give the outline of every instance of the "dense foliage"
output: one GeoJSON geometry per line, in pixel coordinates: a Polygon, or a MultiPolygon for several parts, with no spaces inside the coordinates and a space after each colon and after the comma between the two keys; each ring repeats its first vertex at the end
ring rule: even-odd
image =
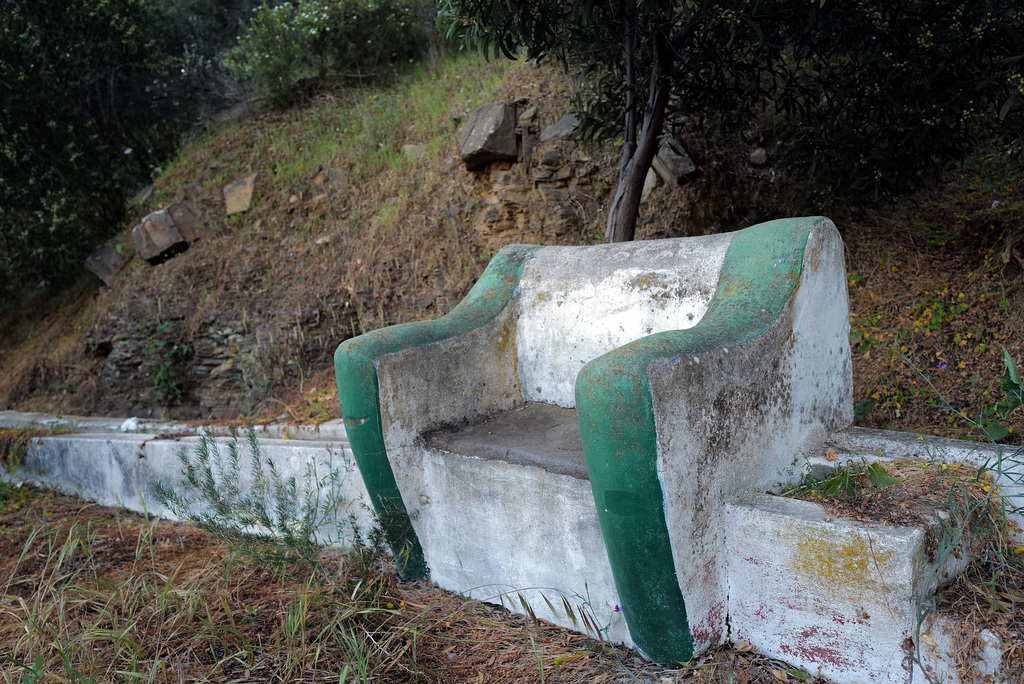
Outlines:
{"type": "Polygon", "coordinates": [[[286,98],[302,80],[314,77],[343,76],[360,78],[383,76],[389,66],[419,58],[429,46],[429,26],[420,2],[416,0],[298,0],[275,5],[265,4],[254,11],[248,30],[225,58],[226,65],[238,80],[249,83],[276,99],[286,98]]]}
{"type": "Polygon", "coordinates": [[[811,179],[819,196],[890,196],[916,187],[943,161],[961,158],[978,138],[1000,137],[1019,154],[1024,131],[1024,15],[1017,0],[933,0],[922,2],[861,0],[857,2],[808,3],[792,14],[778,37],[788,59],[776,65],[774,105],[780,115],[782,145],[790,160],[811,179]]]}
{"type": "Polygon", "coordinates": [[[206,108],[220,106],[222,97],[211,78],[216,72],[215,56],[234,35],[234,26],[253,0],[181,0],[161,3],[154,0],[0,0],[0,289],[9,303],[14,292],[41,281],[62,285],[81,271],[82,260],[103,239],[113,232],[124,215],[124,198],[147,182],[157,165],[173,151],[178,137],[206,108]]]}
{"type": "Polygon", "coordinates": [[[693,123],[719,131],[765,125],[774,133],[777,149],[810,184],[817,200],[881,197],[912,189],[940,162],[961,156],[978,136],[1000,136],[1019,153],[1024,126],[1024,15],[1016,0],[857,1],[758,0],[672,1],[529,0],[512,4],[491,0],[445,0],[439,6],[446,37],[511,57],[524,50],[532,57],[552,55],[583,69],[584,88],[577,104],[584,135],[630,142],[633,128],[659,104],[651,84],[668,83],[665,125],[693,123]],[[657,66],[659,41],[667,46],[661,73],[657,66]]]}

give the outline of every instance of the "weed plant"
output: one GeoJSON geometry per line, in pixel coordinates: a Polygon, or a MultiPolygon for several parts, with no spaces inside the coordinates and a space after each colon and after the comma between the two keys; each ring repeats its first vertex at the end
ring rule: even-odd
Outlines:
{"type": "MultiPolygon", "coordinates": [[[[324,474],[315,462],[309,462],[301,488],[294,477],[284,479],[271,459],[262,456],[255,428],[250,423],[244,439],[249,452],[249,469],[245,472],[237,428],[232,426],[224,455],[209,429],[202,434],[192,457],[183,448],[177,455],[184,468],[180,494],[170,487],[159,484],[155,488],[157,500],[176,516],[198,526],[233,547],[262,567],[277,571],[309,576],[321,569],[321,544],[343,543],[350,521],[338,519],[346,503],[340,489],[347,470],[329,461],[324,474]],[[251,480],[250,487],[242,487],[247,475],[251,480]]],[[[366,550],[368,544],[360,538],[360,552],[366,550]]]]}
{"type": "Polygon", "coordinates": [[[856,462],[849,459],[844,467],[838,468],[827,477],[817,478],[810,474],[805,474],[795,486],[782,488],[781,496],[809,499],[817,499],[841,496],[851,497],[860,495],[864,490],[872,487],[883,488],[899,483],[903,478],[891,476],[881,463],[856,462]]]}
{"type": "MultiPolygon", "coordinates": [[[[1005,629],[1024,630],[1024,540],[1020,522],[1024,509],[1024,458],[1021,447],[1004,446],[982,463],[951,463],[939,449],[913,467],[919,470],[925,488],[915,493],[938,527],[931,574],[924,586],[935,588],[939,583],[939,575],[952,559],[969,560],[965,572],[949,586],[934,595],[918,597],[917,650],[922,640],[921,630],[929,614],[939,611],[950,611],[973,624],[973,636],[957,646],[958,670],[967,674],[978,656],[977,634],[990,624],[999,624],[1005,629]]],[[[811,499],[860,497],[866,503],[868,488],[886,488],[899,484],[902,478],[892,477],[881,464],[849,461],[824,478],[805,475],[798,485],[782,490],[783,495],[811,499]]],[[[991,409],[973,418],[955,409],[937,391],[926,374],[918,373],[942,404],[992,442],[1009,433],[1017,413],[1024,405],[1024,394],[1017,365],[1004,348],[1003,355],[1005,370],[1001,379],[1002,399],[991,409]]],[[[916,650],[907,656],[921,666],[920,651],[916,650]]],[[[930,683],[932,675],[922,668],[925,677],[930,683]]]]}
{"type": "MultiPolygon", "coordinates": [[[[989,607],[994,611],[1007,611],[1023,627],[1024,621],[1018,614],[1024,606],[1024,539],[1019,521],[1024,513],[1024,450],[1020,447],[1006,446],[981,465],[975,473],[965,476],[963,467],[942,465],[940,472],[943,481],[941,489],[949,492],[947,499],[939,504],[940,509],[954,514],[945,520],[960,521],[943,530],[941,557],[960,552],[965,545],[974,552],[976,574],[989,607]]],[[[1002,399],[990,411],[973,418],[953,409],[943,397],[942,403],[992,441],[1009,433],[1014,416],[1024,405],[1024,394],[1017,365],[1008,352],[1003,349],[1004,372],[1001,378],[1002,399]]]]}

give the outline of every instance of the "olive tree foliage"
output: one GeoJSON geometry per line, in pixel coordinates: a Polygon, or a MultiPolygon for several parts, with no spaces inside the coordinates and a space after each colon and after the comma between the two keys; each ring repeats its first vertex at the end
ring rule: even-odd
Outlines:
{"type": "Polygon", "coordinates": [[[511,58],[551,56],[582,69],[585,87],[573,106],[580,115],[582,135],[622,142],[619,181],[609,210],[606,237],[611,241],[633,239],[643,183],[665,126],[690,121],[721,129],[745,124],[755,113],[775,128],[779,150],[808,182],[814,199],[883,197],[916,187],[940,163],[963,154],[978,136],[1002,135],[1009,143],[1021,139],[1024,103],[1022,17],[1017,0],[861,0],[853,3],[824,0],[545,0],[441,0],[438,20],[446,38],[511,58]]]}
{"type": "MultiPolygon", "coordinates": [[[[529,59],[553,55],[566,63],[571,60],[589,70],[596,79],[595,99],[579,108],[586,118],[583,129],[606,134],[615,130],[622,143],[619,182],[609,211],[606,234],[609,241],[633,240],[644,179],[656,154],[673,90],[673,72],[686,44],[704,35],[722,33],[721,38],[730,43],[736,30],[745,31],[745,23],[735,23],[719,6],[700,2],[679,3],[668,0],[528,0],[512,3],[495,0],[443,0],[439,4],[439,23],[447,39],[461,39],[467,46],[479,45],[487,52],[515,59],[524,51],[529,59]],[[616,128],[609,126],[614,119],[620,123],[616,128]]],[[[750,4],[755,12],[760,3],[754,0],[750,4]]]]}
{"type": "Polygon", "coordinates": [[[938,172],[943,162],[961,159],[979,141],[1001,141],[1019,161],[1024,130],[1024,13],[1018,0],[894,0],[846,2],[819,1],[787,8],[779,37],[788,57],[773,75],[772,104],[780,124],[781,144],[792,168],[810,180],[813,199],[820,204],[843,198],[885,199],[915,188],[938,172]]]}
{"type": "Polygon", "coordinates": [[[82,271],[82,261],[100,241],[113,233],[125,216],[125,198],[139,189],[174,149],[179,136],[214,99],[210,76],[216,67],[215,56],[224,40],[234,40],[238,16],[247,15],[251,0],[0,0],[0,289],[2,302],[11,304],[14,293],[41,281],[61,286],[82,271]]]}

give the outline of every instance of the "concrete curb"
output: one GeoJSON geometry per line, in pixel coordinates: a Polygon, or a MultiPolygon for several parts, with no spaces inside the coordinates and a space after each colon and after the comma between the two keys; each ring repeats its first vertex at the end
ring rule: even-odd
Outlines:
{"type": "MultiPolygon", "coordinates": [[[[180,494],[186,493],[179,486],[183,467],[178,455],[183,450],[190,454],[201,439],[195,434],[201,429],[191,425],[120,419],[0,412],[0,429],[44,429],[63,428],[79,432],[31,438],[22,464],[14,475],[28,481],[105,505],[122,507],[135,512],[175,519],[171,512],[157,506],[154,487],[157,483],[174,488],[180,494]]],[[[331,440],[332,428],[319,432],[315,426],[270,425],[259,431],[261,456],[272,461],[283,480],[294,477],[302,490],[309,464],[313,464],[322,475],[331,466],[339,468],[344,477],[339,493],[348,506],[338,517],[345,518],[351,513],[360,529],[369,529],[375,521],[368,505],[369,499],[345,438],[331,440]],[[315,440],[304,438],[314,434],[321,438],[315,440]]],[[[239,445],[243,455],[241,479],[243,488],[250,479],[249,452],[240,434],[239,445]]],[[[229,440],[227,427],[214,427],[211,431],[222,455],[229,440]]],[[[345,533],[343,529],[337,538],[342,541],[345,533]]]]}
{"type": "MultiPolygon", "coordinates": [[[[748,641],[763,652],[841,684],[973,684],[974,679],[961,680],[956,670],[964,626],[945,616],[925,615],[919,631],[916,599],[929,593],[937,576],[951,579],[960,569],[951,565],[936,570],[923,548],[926,530],[831,520],[817,504],[762,495],[738,498],[726,504],[729,640],[748,641]]],[[[550,493],[544,501],[521,501],[513,513],[496,509],[488,523],[506,527],[510,545],[523,546],[523,573],[514,577],[494,577],[489,560],[494,549],[475,548],[471,540],[463,539],[467,507],[450,511],[451,529],[434,531],[452,538],[449,570],[433,578],[442,587],[526,613],[517,600],[521,592],[537,616],[563,626],[584,629],[561,612],[562,597],[607,626],[610,639],[630,645],[589,492],[586,482],[531,466],[453,456],[453,463],[438,463],[421,476],[445,479],[454,501],[466,498],[507,501],[509,490],[538,487],[550,493]],[[546,598],[558,609],[549,611],[546,598]]],[[[127,426],[124,419],[30,414],[0,411],[0,429],[60,427],[81,432],[32,438],[19,476],[66,493],[139,512],[165,515],[154,507],[153,484],[178,482],[182,468],[176,454],[197,444],[196,426],[140,420],[127,426]]],[[[911,456],[990,465],[1003,449],[987,445],[852,427],[833,436],[829,443],[845,459],[883,460],[911,456]]],[[[261,429],[261,451],[287,477],[301,478],[308,463],[326,464],[330,460],[350,468],[353,458],[339,420],[317,426],[268,425],[261,429]]],[[[990,684],[1010,684],[1003,662],[1004,653],[1018,644],[1003,644],[996,632],[984,631],[978,662],[971,665],[990,684]]],[[[342,494],[358,524],[365,529],[374,523],[359,470],[346,471],[342,494]]],[[[996,478],[1008,492],[1020,492],[1021,464],[1005,461],[996,478]]],[[[816,453],[807,457],[807,464],[835,465],[816,453]]]]}

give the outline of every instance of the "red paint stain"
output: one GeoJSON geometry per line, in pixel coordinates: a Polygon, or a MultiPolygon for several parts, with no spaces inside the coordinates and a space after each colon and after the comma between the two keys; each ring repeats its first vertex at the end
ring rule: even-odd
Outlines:
{"type": "Polygon", "coordinates": [[[687,583],[687,587],[692,590],[696,586],[705,587],[714,589],[718,587],[719,583],[719,576],[716,555],[707,560],[700,568],[699,570],[691,575],[691,579],[687,583]]]}
{"type": "Polygon", "coordinates": [[[797,645],[791,646],[787,644],[781,644],[780,649],[784,654],[802,659],[807,662],[818,664],[826,664],[841,668],[851,668],[856,664],[844,656],[839,650],[825,646],[797,645]]]}
{"type": "Polygon", "coordinates": [[[760,566],[764,564],[762,560],[754,557],[748,557],[743,560],[756,566],[760,566]]]}
{"type": "Polygon", "coordinates": [[[859,618],[853,618],[837,614],[830,617],[832,621],[841,625],[855,624],[864,625],[869,624],[867,620],[859,618]]]}
{"type": "Polygon", "coordinates": [[[814,625],[800,632],[800,637],[807,639],[812,637],[816,635],[820,630],[819,626],[814,625]]]}
{"type": "Polygon", "coordinates": [[[699,645],[717,642],[722,633],[724,622],[725,607],[723,602],[719,601],[712,605],[711,609],[708,611],[703,620],[692,629],[695,645],[699,645]]]}

